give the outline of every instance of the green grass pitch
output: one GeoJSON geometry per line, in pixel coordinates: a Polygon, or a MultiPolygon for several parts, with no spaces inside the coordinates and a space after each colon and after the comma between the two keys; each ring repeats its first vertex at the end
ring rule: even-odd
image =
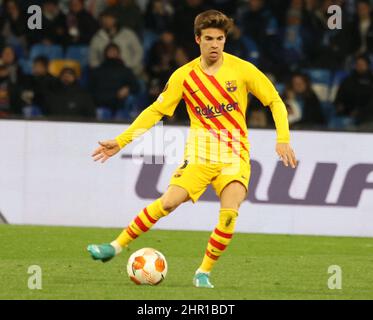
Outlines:
{"type": "Polygon", "coordinates": [[[164,231],[152,230],[143,235],[132,244],[129,252],[123,252],[120,256],[105,264],[91,260],[86,250],[86,244],[108,242],[119,233],[119,229],[61,227],[20,226],[0,225],[0,299],[122,299],[126,300],[193,299],[222,300],[240,299],[373,299],[373,238],[328,237],[248,234],[236,233],[230,245],[218,262],[211,276],[215,289],[196,289],[192,285],[192,277],[202,258],[210,232],[164,231]],[[158,286],[137,286],[128,279],[125,266],[130,253],[143,247],[153,247],[165,254],[169,268],[165,281],[158,286]],[[30,290],[27,285],[30,276],[27,272],[29,265],[39,265],[42,269],[42,290],[30,290]],[[339,265],[342,270],[342,289],[329,289],[327,283],[332,274],[327,273],[330,265],[339,265]]]}

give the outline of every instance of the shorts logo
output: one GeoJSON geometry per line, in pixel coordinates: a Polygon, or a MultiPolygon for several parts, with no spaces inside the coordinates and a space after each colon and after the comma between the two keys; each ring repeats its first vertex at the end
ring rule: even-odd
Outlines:
{"type": "Polygon", "coordinates": [[[237,81],[235,80],[230,80],[232,81],[228,81],[224,82],[226,83],[226,88],[228,92],[232,92],[236,91],[237,87],[237,81]]]}
{"type": "Polygon", "coordinates": [[[182,173],[183,172],[179,171],[174,174],[174,178],[178,178],[181,177],[182,173]]]}

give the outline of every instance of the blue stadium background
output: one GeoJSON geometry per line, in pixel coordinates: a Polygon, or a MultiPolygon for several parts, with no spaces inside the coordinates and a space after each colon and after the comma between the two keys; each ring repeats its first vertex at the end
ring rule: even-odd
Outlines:
{"type": "MultiPolygon", "coordinates": [[[[198,46],[194,43],[193,20],[198,13],[211,8],[221,10],[234,19],[235,25],[226,43],[226,51],[253,63],[270,77],[287,105],[291,127],[297,129],[373,131],[373,31],[372,2],[367,0],[342,0],[338,1],[320,0],[174,0],[64,0],[60,1],[50,0],[31,1],[3,0],[0,5],[0,118],[56,119],[129,122],[156,98],[174,70],[185,63],[198,56],[198,46]],[[27,7],[33,4],[41,5],[43,13],[43,26],[41,30],[28,30],[27,25],[27,7]],[[328,29],[328,20],[331,15],[327,10],[332,4],[342,7],[342,29],[328,29]]],[[[249,127],[262,128],[274,127],[271,116],[253,96],[250,101],[248,121],[249,127]]],[[[172,118],[165,119],[168,123],[188,124],[187,114],[184,107],[179,107],[172,118]]]]}

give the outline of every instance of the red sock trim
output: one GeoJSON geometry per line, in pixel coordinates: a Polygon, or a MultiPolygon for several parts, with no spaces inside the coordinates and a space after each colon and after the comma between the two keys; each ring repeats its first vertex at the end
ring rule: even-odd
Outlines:
{"type": "Polygon", "coordinates": [[[210,238],[209,243],[216,248],[222,251],[226,248],[226,245],[223,244],[219,242],[212,238],[210,238]]]}
{"type": "Polygon", "coordinates": [[[220,257],[218,256],[214,255],[208,250],[206,250],[205,254],[210,258],[214,260],[216,260],[220,257]]]}
{"type": "Polygon", "coordinates": [[[134,239],[135,239],[139,236],[135,234],[130,227],[129,225],[126,230],[130,237],[134,239]]]}
{"type": "Polygon", "coordinates": [[[154,220],[149,214],[146,207],[145,209],[144,207],[143,211],[145,215],[149,221],[149,222],[153,223],[153,224],[157,222],[157,220],[154,220]]]}
{"type": "Polygon", "coordinates": [[[214,232],[219,236],[223,237],[224,238],[231,239],[233,235],[234,234],[231,234],[225,233],[221,231],[216,228],[215,228],[214,232]]]}
{"type": "Polygon", "coordinates": [[[138,215],[134,220],[134,221],[139,228],[144,232],[148,231],[149,227],[148,229],[146,226],[139,217],[138,215]]]}

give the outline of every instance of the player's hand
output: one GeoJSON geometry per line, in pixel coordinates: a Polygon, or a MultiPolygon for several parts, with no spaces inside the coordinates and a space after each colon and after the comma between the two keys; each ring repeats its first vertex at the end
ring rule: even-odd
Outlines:
{"type": "Polygon", "coordinates": [[[101,160],[101,163],[103,163],[108,159],[113,156],[120,151],[120,147],[117,142],[116,140],[108,140],[104,141],[100,141],[98,142],[100,146],[93,152],[92,156],[95,162],[101,160]]]}
{"type": "Polygon", "coordinates": [[[293,150],[290,145],[291,144],[285,143],[277,143],[276,146],[276,152],[279,156],[282,161],[287,168],[289,164],[290,164],[292,168],[295,168],[297,164],[297,162],[294,151],[293,150]]]}

